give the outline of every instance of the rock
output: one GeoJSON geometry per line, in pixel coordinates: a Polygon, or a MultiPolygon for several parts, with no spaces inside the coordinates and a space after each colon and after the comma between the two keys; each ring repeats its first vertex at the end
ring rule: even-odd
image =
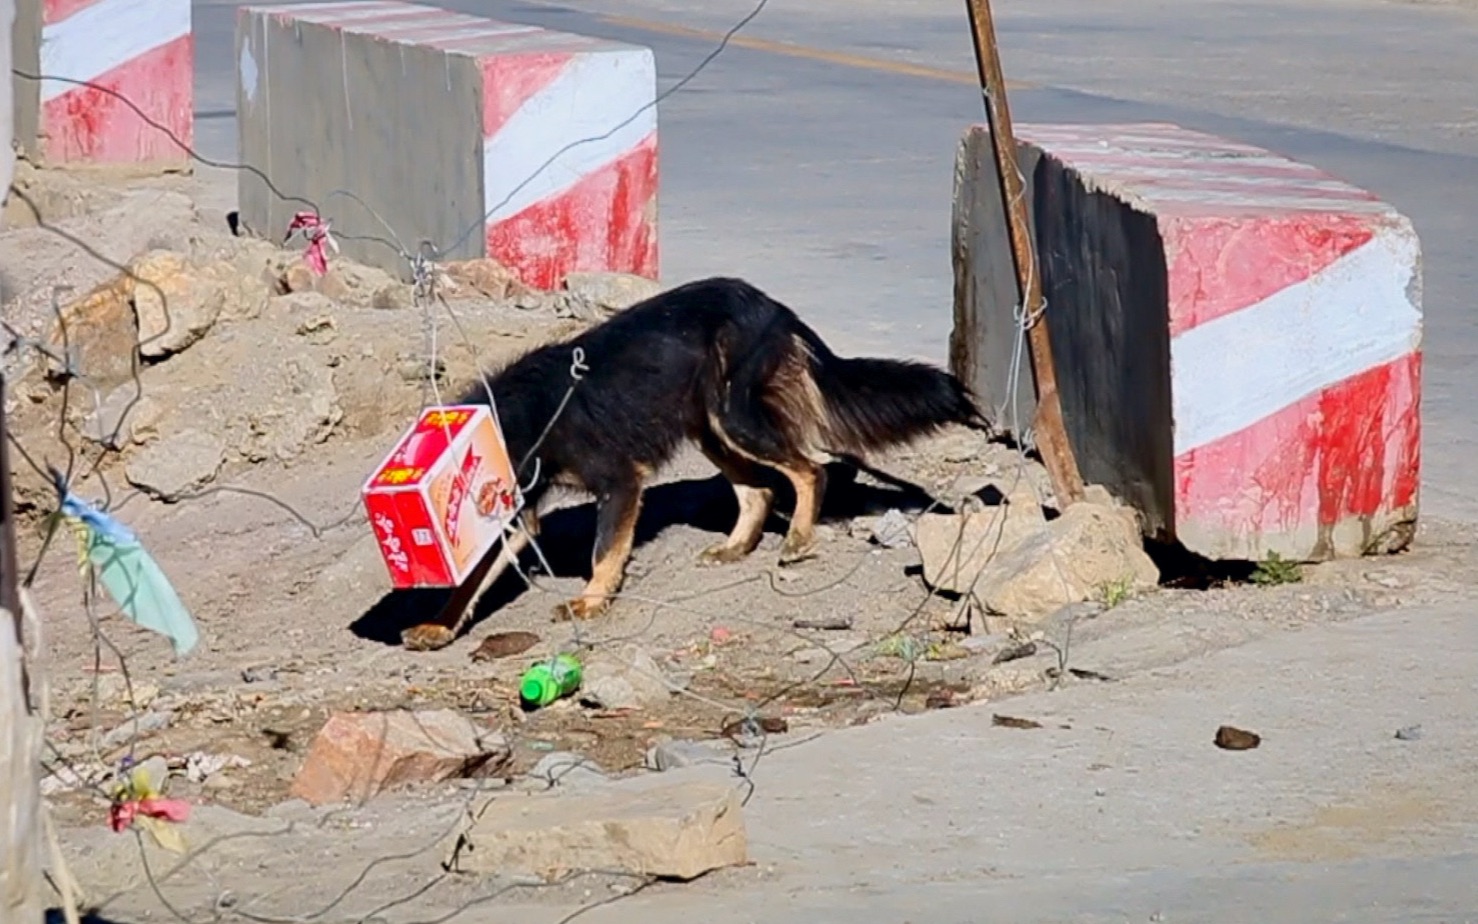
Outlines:
{"type": "Polygon", "coordinates": [[[357,713],[334,712],[315,738],[291,786],[290,795],[315,805],[345,800],[362,801],[384,791],[412,784],[489,776],[504,768],[512,754],[502,736],[488,733],[457,712],[448,710],[413,712],[400,710],[391,712],[357,713]]]}
{"type": "Polygon", "coordinates": [[[448,847],[445,864],[450,871],[508,876],[528,875],[551,880],[567,871],[593,869],[687,881],[716,869],[747,863],[747,836],[742,815],[739,787],[729,783],[702,781],[675,781],[665,776],[650,776],[603,787],[598,794],[497,795],[473,810],[469,821],[448,847]]]}
{"type": "Polygon", "coordinates": [[[127,462],[125,469],[126,479],[133,485],[151,496],[170,501],[213,481],[222,464],[226,446],[215,434],[193,429],[188,429],[146,448],[127,462]]]}
{"type": "Polygon", "coordinates": [[[99,705],[105,708],[120,706],[131,709],[142,710],[148,709],[161,692],[157,685],[143,680],[133,680],[131,684],[120,674],[103,674],[97,677],[96,691],[99,705]]]}
{"type": "Polygon", "coordinates": [[[1008,553],[1024,540],[1040,533],[1047,527],[1047,520],[1031,492],[1019,492],[998,505],[981,507],[972,505],[958,514],[924,514],[914,526],[914,539],[920,550],[924,581],[933,588],[956,593],[965,593],[974,585],[980,590],[976,577],[989,563],[1008,553]]]}
{"type": "Polygon", "coordinates": [[[112,390],[82,422],[81,431],[84,438],[114,450],[120,450],[133,443],[143,444],[158,435],[157,427],[165,412],[160,403],[147,395],[139,395],[137,387],[131,382],[112,390]]]}
{"type": "Polygon", "coordinates": [[[227,298],[226,286],[222,279],[191,265],[184,256],[169,251],[153,250],[140,255],[130,262],[127,273],[132,279],[132,301],[137,320],[139,352],[146,358],[161,358],[186,349],[204,336],[220,317],[227,298]]]}
{"type": "Polygon", "coordinates": [[[585,784],[605,782],[607,778],[605,771],[600,765],[591,760],[573,752],[551,752],[540,759],[529,772],[528,776],[543,787],[574,786],[585,784]]]}
{"type": "Polygon", "coordinates": [[[173,713],[166,711],[151,711],[136,716],[105,734],[101,740],[101,749],[110,750],[132,742],[152,732],[159,731],[169,727],[173,719],[173,713]]]}
{"type": "MultiPolygon", "coordinates": [[[[67,356],[73,372],[86,376],[89,385],[103,394],[133,380],[138,328],[131,300],[132,284],[126,277],[118,276],[61,309],[48,339],[49,345],[55,354],[67,356]]],[[[63,375],[67,371],[54,359],[48,359],[47,368],[52,375],[63,375]]]]}
{"type": "Polygon", "coordinates": [[[656,281],[632,274],[608,272],[574,272],[566,275],[564,282],[566,299],[575,315],[593,319],[607,317],[660,293],[661,287],[656,281]]]}
{"type": "Polygon", "coordinates": [[[502,300],[512,300],[531,291],[510,269],[493,259],[482,258],[442,263],[440,268],[459,290],[464,289],[491,299],[502,300]]]}
{"type": "Polygon", "coordinates": [[[674,692],[674,685],[668,680],[664,671],[646,651],[633,646],[617,652],[601,652],[590,658],[585,665],[582,685],[579,696],[582,702],[599,708],[610,709],[640,708],[664,702],[674,692]]]}
{"type": "Polygon", "coordinates": [[[645,766],[649,769],[657,771],[665,771],[703,765],[729,765],[729,757],[713,743],[687,740],[670,740],[656,745],[648,750],[645,756],[645,766]]]}
{"type": "Polygon", "coordinates": [[[1143,549],[1140,532],[1130,511],[1081,501],[1069,507],[1060,517],[994,558],[984,567],[974,593],[988,611],[1011,619],[1017,623],[1037,623],[1051,616],[1063,605],[1095,600],[1107,583],[1122,584],[1130,593],[1155,589],[1159,579],[1158,569],[1143,549]]]}
{"type": "Polygon", "coordinates": [[[913,544],[909,522],[906,516],[896,508],[891,508],[872,526],[870,539],[885,548],[894,549],[909,547],[913,544]]]}

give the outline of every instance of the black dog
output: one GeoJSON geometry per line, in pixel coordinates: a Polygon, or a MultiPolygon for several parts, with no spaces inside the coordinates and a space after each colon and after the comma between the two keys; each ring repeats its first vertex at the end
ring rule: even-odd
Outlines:
{"type": "MultiPolygon", "coordinates": [[[[602,612],[623,583],[645,484],[687,442],[694,441],[734,486],[740,507],[737,522],[727,539],[703,552],[704,562],[737,562],[756,548],[773,501],[768,469],[783,474],[795,490],[795,511],[780,552],[780,564],[795,563],[815,553],[814,531],[825,487],[825,462],[911,441],[954,423],[990,429],[964,385],[952,375],[917,362],[840,358],[791,310],[740,279],[716,278],[686,284],[655,296],[566,341],[535,349],[488,378],[510,456],[524,481],[537,471],[537,479],[527,489],[521,542],[510,541],[503,560],[480,585],[489,586],[538,529],[538,505],[551,487],[569,487],[594,494],[598,508],[593,574],[581,596],[556,608],[556,618],[587,619],[602,612]],[[571,367],[581,353],[586,367],[574,382],[571,367]]],[[[430,623],[409,629],[402,637],[409,648],[438,648],[450,643],[462,626],[459,612],[453,625],[430,623]]],[[[468,389],[457,403],[487,404],[487,388],[481,382],[468,389]]]]}

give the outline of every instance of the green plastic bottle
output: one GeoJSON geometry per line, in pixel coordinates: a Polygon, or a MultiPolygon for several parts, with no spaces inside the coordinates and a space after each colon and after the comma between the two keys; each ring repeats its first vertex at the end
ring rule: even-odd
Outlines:
{"type": "Polygon", "coordinates": [[[571,655],[560,654],[551,661],[539,662],[530,667],[523,675],[520,682],[520,695],[525,706],[539,708],[549,705],[562,697],[570,695],[578,689],[582,680],[582,667],[579,661],[571,655]]]}

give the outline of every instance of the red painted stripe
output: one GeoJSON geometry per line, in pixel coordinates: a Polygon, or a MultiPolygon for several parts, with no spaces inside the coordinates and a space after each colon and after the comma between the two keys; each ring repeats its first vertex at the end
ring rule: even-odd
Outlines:
{"type": "Polygon", "coordinates": [[[554,81],[575,57],[570,53],[532,53],[528,54],[488,56],[480,60],[483,78],[483,136],[489,138],[496,134],[513,114],[531,97],[554,81]]]}
{"type": "Polygon", "coordinates": [[[579,271],[604,271],[623,272],[657,278],[657,242],[654,215],[657,186],[657,141],[655,132],[625,155],[604,168],[585,177],[564,193],[533,205],[514,216],[487,229],[487,254],[510,267],[524,283],[544,289],[558,288],[567,273],[579,271]]]}
{"type": "Polygon", "coordinates": [[[1298,528],[1327,527],[1353,517],[1367,517],[1413,504],[1418,490],[1420,458],[1420,399],[1421,354],[1417,352],[1371,369],[1299,401],[1241,431],[1176,457],[1176,523],[1239,536],[1291,532],[1298,528]]]}
{"type": "Polygon", "coordinates": [[[1246,218],[1161,218],[1161,231],[1166,253],[1171,336],[1259,302],[1280,290],[1309,278],[1371,240],[1374,235],[1368,216],[1309,213],[1305,214],[1246,218]]]}
{"type": "Polygon", "coordinates": [[[62,21],[79,11],[95,4],[99,0],[45,0],[43,8],[43,25],[50,25],[62,21]]]}
{"type": "Polygon", "coordinates": [[[507,54],[508,42],[515,39],[527,39],[536,32],[544,31],[530,27],[501,23],[493,23],[509,30],[502,32],[489,31],[482,34],[471,33],[432,39],[424,42],[426,46],[449,52],[458,52],[480,58],[487,56],[507,54]]]}
{"type": "MultiPolygon", "coordinates": [[[[1286,207],[1300,211],[1310,211],[1309,200],[1317,200],[1322,208],[1337,213],[1342,207],[1379,201],[1376,197],[1355,188],[1339,189],[1270,180],[1261,182],[1239,183],[1207,177],[1137,177],[1121,174],[1108,177],[1093,172],[1092,177],[1101,183],[1112,182],[1133,190],[1152,200],[1157,192],[1234,194],[1243,198],[1234,206],[1270,209],[1286,207]]],[[[1208,210],[1226,209],[1230,204],[1215,196],[1208,196],[1205,203],[1208,210]]],[[[1177,194],[1171,200],[1181,207],[1194,200],[1177,194]]]]}
{"type": "MultiPolygon", "coordinates": [[[[167,133],[151,125],[117,96],[93,87],[78,87],[47,102],[43,108],[46,158],[58,162],[129,163],[185,161],[189,155],[167,133]]],[[[186,146],[193,146],[193,35],[187,35],[152,50],[96,78],[92,83],[121,95],[186,146]]]]}

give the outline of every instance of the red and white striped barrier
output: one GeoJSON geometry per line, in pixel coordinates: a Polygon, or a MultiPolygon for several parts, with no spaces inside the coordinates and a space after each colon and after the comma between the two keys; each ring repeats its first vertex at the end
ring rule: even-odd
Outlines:
{"type": "Polygon", "coordinates": [[[1022,126],[1017,129],[1032,169],[1038,239],[1054,340],[1060,327],[1069,341],[1053,351],[1083,358],[1103,348],[1118,366],[1107,379],[1059,372],[1070,383],[1121,382],[1118,396],[1078,394],[1067,400],[1085,460],[1133,457],[1152,445],[1170,456],[1152,460],[1137,474],[1154,484],[1150,518],[1193,551],[1217,559],[1260,559],[1272,552],[1306,561],[1402,549],[1414,534],[1419,482],[1421,333],[1421,247],[1410,221],[1374,196],[1315,168],[1255,147],[1164,124],[1022,126]],[[1106,437],[1122,445],[1092,446],[1106,437]],[[1091,418],[1116,414],[1112,424],[1091,418]]]}
{"type": "Polygon", "coordinates": [[[193,42],[191,0],[43,0],[39,55],[40,74],[51,79],[41,80],[37,133],[40,158],[50,163],[139,164],[170,165],[188,162],[187,147],[193,144],[193,42]]]}
{"type": "MultiPolygon", "coordinates": [[[[351,0],[334,3],[242,8],[238,38],[242,74],[241,129],[248,160],[260,139],[268,146],[260,156],[279,188],[316,202],[336,188],[351,190],[393,221],[402,240],[426,239],[444,248],[467,227],[475,227],[474,247],[453,256],[489,256],[507,265],[525,284],[556,289],[571,271],[615,271],[657,277],[656,205],[658,162],[655,61],[647,48],[491,20],[395,0],[351,0]],[[452,188],[449,176],[424,175],[425,150],[403,151],[393,146],[354,144],[355,131],[362,137],[380,132],[474,147],[472,188],[452,188]],[[275,89],[304,81],[340,87],[345,105],[314,108],[312,126],[304,124],[301,105],[275,89]],[[388,108],[383,97],[391,80],[399,85],[391,92],[437,102],[436,111],[388,108]],[[411,197],[434,202],[434,217],[411,197]],[[294,159],[284,153],[295,144],[306,156],[294,159]]],[[[385,232],[350,206],[334,206],[333,214],[349,255],[377,263],[385,252],[352,250],[354,237],[385,232]]],[[[283,209],[263,198],[271,194],[243,176],[242,218],[259,227],[280,227],[283,209]]]]}

